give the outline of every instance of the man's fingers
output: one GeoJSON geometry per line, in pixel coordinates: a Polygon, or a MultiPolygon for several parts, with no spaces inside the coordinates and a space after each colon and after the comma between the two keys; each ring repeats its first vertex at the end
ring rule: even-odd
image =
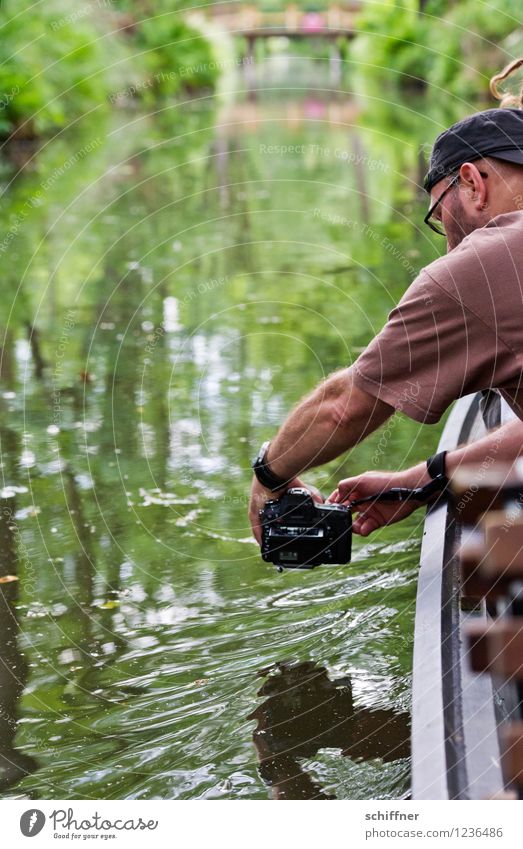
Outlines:
{"type": "Polygon", "coordinates": [[[326,503],[337,503],[339,499],[339,491],[340,490],[336,489],[326,498],[326,503]]]}
{"type": "Polygon", "coordinates": [[[385,522],[382,516],[371,509],[362,513],[355,518],[352,526],[354,532],[362,536],[366,536],[373,531],[382,526],[385,522]]]}
{"type": "Polygon", "coordinates": [[[354,500],[358,494],[358,485],[360,481],[360,478],[353,478],[340,481],[338,485],[338,502],[343,503],[350,499],[354,500]]]}
{"type": "Polygon", "coordinates": [[[354,532],[364,537],[368,535],[380,527],[380,522],[375,519],[371,517],[367,517],[360,520],[357,524],[358,526],[356,527],[356,522],[353,526],[354,532]]]}
{"type": "MultiPolygon", "coordinates": [[[[253,535],[261,548],[262,540],[262,526],[260,520],[260,512],[269,498],[275,498],[276,496],[263,488],[254,480],[252,485],[250,505],[248,513],[253,535]]],[[[290,484],[290,486],[299,486],[307,489],[310,493],[314,501],[318,503],[325,503],[320,492],[316,487],[306,484],[296,477],[290,484]]]]}
{"type": "Polygon", "coordinates": [[[343,495],[340,492],[340,496],[338,498],[338,503],[343,504],[350,507],[350,503],[354,501],[363,496],[361,491],[356,488],[352,488],[347,494],[343,495]]]}
{"type": "Polygon", "coordinates": [[[385,517],[374,507],[370,507],[358,515],[353,521],[353,531],[360,535],[365,536],[387,523],[385,517]]]}
{"type": "Polygon", "coordinates": [[[256,518],[250,517],[250,521],[253,534],[258,544],[261,546],[262,538],[262,533],[261,526],[256,518]]]}
{"type": "Polygon", "coordinates": [[[344,479],[340,481],[338,485],[338,489],[340,493],[344,494],[350,491],[356,484],[358,480],[357,476],[352,478],[344,479]]]}

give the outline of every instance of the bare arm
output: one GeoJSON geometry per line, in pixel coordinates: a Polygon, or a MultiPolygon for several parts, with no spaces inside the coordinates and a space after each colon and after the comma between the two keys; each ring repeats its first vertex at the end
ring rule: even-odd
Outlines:
{"type": "Polygon", "coordinates": [[[523,452],[523,421],[517,418],[491,431],[485,436],[477,441],[463,446],[447,454],[446,463],[446,471],[449,476],[464,463],[490,463],[497,461],[513,463],[523,452]]]}
{"type": "MultiPolygon", "coordinates": [[[[267,457],[271,470],[278,476],[296,484],[302,484],[296,476],[304,471],[332,460],[359,442],[390,417],[394,410],[391,406],[377,399],[355,386],[349,368],[333,374],[323,382],[309,395],[304,398],[291,413],[271,443],[267,457]]],[[[256,538],[260,543],[260,532],[258,514],[266,500],[276,495],[262,487],[254,477],[249,512],[249,516],[256,538]]]]}
{"type": "Polygon", "coordinates": [[[355,445],[390,417],[394,410],[391,406],[377,399],[355,386],[349,368],[334,373],[303,399],[291,413],[272,442],[268,453],[268,462],[276,475],[287,478],[293,477],[308,469],[328,462],[355,445]]]}
{"type": "MultiPolygon", "coordinates": [[[[523,421],[516,419],[489,432],[486,436],[472,443],[464,445],[447,453],[445,466],[447,475],[451,475],[463,464],[476,464],[487,468],[495,461],[513,463],[523,452],[523,421]]],[[[329,500],[346,503],[395,486],[401,486],[412,488],[423,485],[430,480],[425,461],[407,470],[396,472],[368,472],[358,476],[341,481],[336,491],[330,496],[329,500]]],[[[412,501],[399,504],[374,504],[360,514],[353,524],[354,531],[364,536],[384,525],[396,522],[404,518],[423,504],[412,501]]]]}

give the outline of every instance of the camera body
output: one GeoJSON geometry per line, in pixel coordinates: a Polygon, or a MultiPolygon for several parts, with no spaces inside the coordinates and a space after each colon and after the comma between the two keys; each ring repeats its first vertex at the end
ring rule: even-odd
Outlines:
{"type": "Polygon", "coordinates": [[[281,568],[304,568],[309,569],[322,564],[340,564],[349,563],[351,556],[352,520],[350,511],[346,506],[331,504],[317,504],[306,489],[296,487],[288,490],[279,499],[267,501],[264,508],[260,513],[262,528],[262,539],[261,552],[263,560],[270,562],[281,568]]]}

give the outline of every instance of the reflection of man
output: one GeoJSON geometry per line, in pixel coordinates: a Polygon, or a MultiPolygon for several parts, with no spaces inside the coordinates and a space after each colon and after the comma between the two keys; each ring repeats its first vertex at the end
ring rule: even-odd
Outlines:
{"type": "Polygon", "coordinates": [[[273,797],[280,799],[321,799],[336,798],[325,793],[322,789],[300,765],[300,760],[313,758],[322,747],[342,749],[341,755],[355,759],[367,759],[379,758],[388,763],[410,755],[408,716],[387,710],[354,709],[350,679],[344,678],[333,681],[329,679],[326,669],[311,662],[293,664],[285,662],[264,670],[260,674],[270,673],[257,695],[266,697],[264,702],[247,718],[259,720],[253,736],[260,763],[260,774],[264,781],[272,787],[273,797]]]}
{"type": "MultiPolygon", "coordinates": [[[[271,443],[265,446],[257,460],[249,514],[255,535],[260,542],[259,510],[267,499],[285,490],[290,483],[303,485],[297,478],[303,471],[334,459],[373,432],[398,409],[418,422],[436,423],[453,400],[471,392],[497,388],[519,417],[478,441],[401,472],[371,472],[342,481],[330,499],[348,502],[393,486],[416,487],[427,483],[434,477],[448,475],[462,462],[480,462],[490,455],[494,445],[497,460],[513,460],[521,453],[523,442],[523,271],[523,144],[523,112],[517,109],[493,109],[471,115],[440,135],[434,146],[424,188],[430,193],[430,208],[425,220],[430,227],[446,236],[448,253],[422,270],[391,314],[386,325],[352,366],[332,374],[295,408],[271,443]]],[[[400,505],[375,503],[358,516],[353,529],[364,536],[382,525],[400,520],[420,505],[410,500],[400,505]]]]}

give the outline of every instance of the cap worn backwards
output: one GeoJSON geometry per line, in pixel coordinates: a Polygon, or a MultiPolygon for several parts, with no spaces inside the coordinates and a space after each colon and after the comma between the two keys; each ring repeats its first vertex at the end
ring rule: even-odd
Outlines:
{"type": "Polygon", "coordinates": [[[476,113],[456,123],[437,137],[431,155],[428,172],[424,179],[424,188],[428,193],[438,181],[455,171],[466,161],[473,161],[483,157],[490,156],[507,161],[523,164],[523,110],[512,108],[495,108],[476,113]]]}

